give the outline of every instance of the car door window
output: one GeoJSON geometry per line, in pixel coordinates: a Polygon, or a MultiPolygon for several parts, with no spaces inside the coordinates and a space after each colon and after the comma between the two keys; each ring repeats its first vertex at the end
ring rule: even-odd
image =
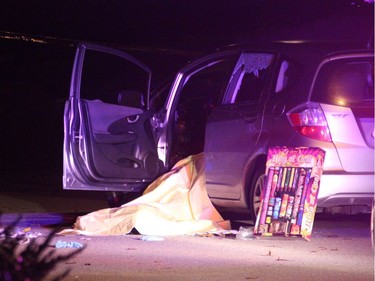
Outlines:
{"type": "Polygon", "coordinates": [[[205,130],[207,119],[211,111],[217,104],[221,103],[232,71],[237,59],[236,55],[222,59],[211,60],[200,65],[186,72],[184,76],[178,96],[179,96],[173,120],[172,145],[172,154],[174,158],[173,162],[186,156],[199,153],[203,151],[205,134],[205,130]]]}
{"type": "Polygon", "coordinates": [[[278,93],[285,89],[287,87],[289,79],[288,72],[290,64],[288,61],[284,60],[281,64],[279,70],[278,77],[276,82],[275,93],[278,93]]]}
{"type": "Polygon", "coordinates": [[[244,53],[239,59],[233,73],[226,95],[224,103],[233,104],[233,103],[252,102],[256,102],[259,100],[266,85],[266,82],[270,74],[273,55],[269,54],[256,54],[244,53]]]}
{"type": "Polygon", "coordinates": [[[147,77],[143,69],[135,66],[132,63],[125,59],[119,61],[118,57],[111,54],[90,50],[86,50],[80,90],[80,94],[82,99],[92,100],[96,99],[105,103],[114,104],[127,105],[133,107],[142,107],[147,99],[147,90],[145,86],[147,83],[147,77]],[[143,94],[140,98],[144,102],[135,102],[135,92],[143,94]],[[127,92],[129,96],[126,97],[127,92]]]}

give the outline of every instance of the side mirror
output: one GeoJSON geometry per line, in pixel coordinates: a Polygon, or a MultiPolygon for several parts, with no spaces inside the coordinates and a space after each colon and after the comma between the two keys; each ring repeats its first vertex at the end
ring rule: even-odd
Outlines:
{"type": "Polygon", "coordinates": [[[145,105],[143,95],[141,92],[124,90],[118,93],[118,104],[124,106],[139,108],[141,108],[143,109],[145,105]]]}

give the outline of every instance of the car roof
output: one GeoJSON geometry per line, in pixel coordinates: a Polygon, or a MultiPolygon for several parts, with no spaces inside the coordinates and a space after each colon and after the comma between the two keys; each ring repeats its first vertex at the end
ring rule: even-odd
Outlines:
{"type": "Polygon", "coordinates": [[[320,59],[337,54],[364,53],[374,53],[373,46],[368,46],[362,42],[344,41],[317,41],[295,40],[289,40],[283,41],[254,42],[228,45],[217,49],[217,51],[231,50],[244,51],[255,51],[270,52],[281,53],[291,57],[300,58],[309,58],[305,56],[313,56],[320,59]]]}

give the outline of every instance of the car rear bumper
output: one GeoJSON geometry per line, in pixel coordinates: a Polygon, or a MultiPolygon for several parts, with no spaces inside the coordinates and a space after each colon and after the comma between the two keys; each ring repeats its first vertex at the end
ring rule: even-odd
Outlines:
{"type": "Polygon", "coordinates": [[[324,208],[342,206],[347,206],[364,205],[371,206],[374,199],[374,174],[342,174],[338,175],[328,174],[323,174],[321,180],[318,198],[318,208],[324,208]]]}

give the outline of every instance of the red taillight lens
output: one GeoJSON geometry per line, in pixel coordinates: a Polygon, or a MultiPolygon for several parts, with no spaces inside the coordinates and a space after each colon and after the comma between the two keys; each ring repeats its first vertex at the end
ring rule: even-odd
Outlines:
{"type": "Polygon", "coordinates": [[[287,115],[292,126],[301,134],[307,137],[324,141],[330,142],[331,138],[327,122],[323,113],[319,106],[314,106],[310,107],[304,107],[291,112],[287,115]]]}

